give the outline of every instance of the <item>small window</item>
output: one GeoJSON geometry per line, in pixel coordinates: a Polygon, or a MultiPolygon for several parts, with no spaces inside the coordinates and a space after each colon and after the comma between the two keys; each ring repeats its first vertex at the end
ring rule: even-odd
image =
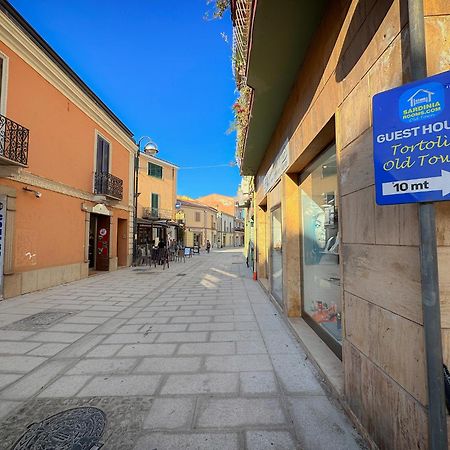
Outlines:
{"type": "Polygon", "coordinates": [[[158,209],[159,207],[159,195],[155,193],[152,193],[151,196],[151,205],[152,209],[158,209]]]}
{"type": "Polygon", "coordinates": [[[97,135],[97,149],[96,168],[97,172],[105,174],[109,173],[110,153],[110,146],[109,142],[99,135],[97,135]]]}
{"type": "Polygon", "coordinates": [[[196,222],[200,222],[201,218],[200,217],[200,212],[195,212],[195,220],[196,222]]]}
{"type": "Polygon", "coordinates": [[[148,165],[148,175],[157,178],[162,179],[163,169],[163,167],[149,162],[148,165]]]}
{"type": "Polygon", "coordinates": [[[0,114],[6,115],[6,106],[7,86],[8,63],[8,58],[0,53],[0,114]]]}

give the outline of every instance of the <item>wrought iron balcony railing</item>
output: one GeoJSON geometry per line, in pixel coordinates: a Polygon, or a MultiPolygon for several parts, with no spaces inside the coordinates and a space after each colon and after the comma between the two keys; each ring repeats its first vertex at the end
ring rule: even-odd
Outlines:
{"type": "Polygon", "coordinates": [[[94,173],[94,193],[98,195],[103,195],[119,200],[123,200],[123,180],[111,174],[107,173],[99,172],[94,173]]]}
{"type": "Polygon", "coordinates": [[[18,165],[27,166],[28,156],[29,130],[21,125],[2,115],[0,115],[0,154],[1,164],[10,163],[14,165],[18,165]]]}
{"type": "Polygon", "coordinates": [[[149,207],[143,209],[143,218],[149,219],[153,219],[172,220],[173,218],[174,212],[171,210],[164,209],[160,208],[149,207]]]}

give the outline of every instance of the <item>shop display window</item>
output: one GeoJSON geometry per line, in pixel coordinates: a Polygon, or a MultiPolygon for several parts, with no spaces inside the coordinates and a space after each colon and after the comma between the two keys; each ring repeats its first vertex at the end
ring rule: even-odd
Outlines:
{"type": "Polygon", "coordinates": [[[338,187],[335,145],[331,145],[300,177],[302,231],[301,235],[302,247],[302,287],[303,311],[306,320],[333,350],[336,354],[341,355],[342,326],[342,311],[340,281],[339,245],[340,241],[338,222],[339,220],[338,187]]]}

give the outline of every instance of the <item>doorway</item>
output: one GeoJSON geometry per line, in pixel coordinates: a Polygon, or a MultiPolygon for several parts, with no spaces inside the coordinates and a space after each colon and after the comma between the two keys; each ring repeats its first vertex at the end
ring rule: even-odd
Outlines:
{"type": "Polygon", "coordinates": [[[127,241],[128,243],[127,236],[127,219],[118,219],[117,232],[117,245],[118,267],[122,267],[127,265],[127,258],[128,248],[127,241]]]}
{"type": "Polygon", "coordinates": [[[283,289],[282,285],[283,281],[282,248],[282,222],[281,207],[279,206],[272,210],[271,217],[271,291],[273,296],[278,303],[283,307],[283,289]]]}
{"type": "Polygon", "coordinates": [[[105,215],[94,214],[90,213],[89,240],[89,269],[95,271],[109,271],[109,259],[110,237],[110,217],[105,215]]]}

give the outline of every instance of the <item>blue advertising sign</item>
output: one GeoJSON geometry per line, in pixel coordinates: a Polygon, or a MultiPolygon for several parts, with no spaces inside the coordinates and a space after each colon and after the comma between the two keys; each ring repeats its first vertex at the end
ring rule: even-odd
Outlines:
{"type": "Polygon", "coordinates": [[[373,129],[376,200],[377,204],[382,205],[450,200],[450,71],[374,95],[373,100],[373,129]]]}

